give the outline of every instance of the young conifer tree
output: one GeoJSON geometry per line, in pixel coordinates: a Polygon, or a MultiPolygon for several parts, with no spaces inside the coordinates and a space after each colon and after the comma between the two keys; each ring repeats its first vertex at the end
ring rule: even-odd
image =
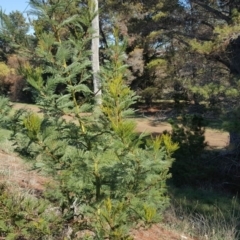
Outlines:
{"type": "Polygon", "coordinates": [[[123,63],[124,51],[124,43],[118,40],[118,34],[114,33],[116,42],[109,48],[109,56],[101,75],[103,86],[102,106],[94,109],[93,113],[85,114],[93,108],[91,103],[94,95],[87,85],[88,81],[91,77],[91,67],[89,46],[91,34],[86,34],[91,28],[91,19],[84,19],[84,14],[77,16],[81,19],[71,17],[63,21],[62,25],[71,23],[71,28],[81,29],[80,23],[84,23],[84,27],[89,26],[77,35],[81,37],[70,36],[62,42],[54,39],[55,35],[51,32],[39,34],[39,44],[34,54],[41,62],[38,67],[27,65],[22,68],[22,72],[37,93],[38,104],[43,112],[43,116],[30,112],[19,112],[14,119],[14,138],[17,146],[16,150],[23,156],[32,160],[36,168],[46,171],[56,180],[55,192],[48,192],[48,197],[58,203],[67,222],[74,219],[73,234],[79,231],[89,229],[92,233],[93,239],[128,239],[130,229],[139,223],[148,224],[159,220],[162,212],[168,204],[166,181],[170,176],[168,172],[173,160],[171,155],[177,148],[177,144],[173,144],[169,136],[165,135],[152,139],[142,148],[143,139],[144,135],[140,135],[135,132],[135,123],[128,117],[134,112],[130,107],[136,101],[137,97],[124,82],[126,67],[123,63]]]}

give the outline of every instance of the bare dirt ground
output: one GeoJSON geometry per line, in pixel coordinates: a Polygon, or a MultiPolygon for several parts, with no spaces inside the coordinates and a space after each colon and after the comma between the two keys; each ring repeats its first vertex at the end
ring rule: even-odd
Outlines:
{"type": "MultiPolygon", "coordinates": [[[[36,193],[44,191],[46,185],[50,180],[35,171],[30,171],[30,165],[27,164],[21,159],[15,155],[4,152],[4,149],[1,150],[1,145],[0,147],[0,183],[4,182],[11,186],[18,187],[16,188],[27,190],[31,192],[36,193]]],[[[188,237],[187,233],[178,233],[174,231],[171,231],[159,224],[157,224],[148,229],[133,230],[133,234],[134,240],[197,240],[195,239],[188,237]]],[[[224,148],[228,145],[229,137],[228,133],[215,130],[211,129],[207,129],[205,134],[206,140],[211,148],[224,148]]],[[[138,118],[136,119],[137,125],[137,132],[145,132],[158,134],[163,132],[165,130],[171,131],[171,126],[167,123],[160,123],[152,125],[150,119],[138,118]]],[[[15,109],[25,108],[37,112],[39,111],[38,107],[32,105],[20,104],[14,104],[13,107],[15,109]]]]}
{"type": "Polygon", "coordinates": [[[25,162],[16,155],[14,154],[7,153],[0,149],[0,183],[4,183],[12,189],[27,190],[31,191],[33,193],[39,193],[43,191],[44,191],[45,185],[49,182],[49,178],[43,176],[35,171],[31,171],[31,165],[25,162]]]}
{"type": "MultiPolygon", "coordinates": [[[[227,147],[229,143],[229,133],[218,130],[207,128],[205,132],[205,140],[208,144],[209,147],[212,148],[222,149],[227,147]]],[[[152,125],[150,121],[146,119],[142,119],[138,118],[140,119],[136,119],[137,123],[137,128],[135,129],[139,132],[145,132],[150,133],[159,134],[166,130],[169,131],[171,131],[171,125],[165,122],[163,122],[156,124],[152,125]]]]}
{"type": "MultiPolygon", "coordinates": [[[[218,148],[222,149],[227,147],[229,143],[229,133],[218,130],[207,128],[205,134],[205,139],[208,144],[210,148],[218,148]]],[[[150,133],[159,134],[166,130],[171,132],[171,125],[165,122],[160,122],[153,125],[151,119],[142,117],[143,118],[136,118],[137,126],[136,128],[137,132],[145,132],[150,133]]],[[[23,108],[37,112],[39,112],[39,108],[37,106],[33,105],[18,103],[13,104],[13,109],[21,109],[23,108]]],[[[68,116],[66,116],[67,120],[68,116]]]]}
{"type": "Polygon", "coordinates": [[[151,227],[152,228],[146,229],[139,229],[134,231],[133,234],[134,234],[133,236],[134,240],[197,240],[197,238],[192,238],[188,236],[184,233],[178,233],[174,231],[171,231],[167,229],[160,224],[156,224],[151,227]]]}

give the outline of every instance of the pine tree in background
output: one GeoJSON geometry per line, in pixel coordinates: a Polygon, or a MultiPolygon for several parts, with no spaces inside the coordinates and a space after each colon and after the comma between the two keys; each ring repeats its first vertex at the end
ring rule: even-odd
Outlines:
{"type": "Polygon", "coordinates": [[[31,37],[27,34],[27,33],[29,29],[29,25],[21,12],[17,11],[14,11],[8,14],[5,14],[0,8],[0,61],[6,61],[9,55],[12,54],[21,52],[22,48],[23,48],[30,44],[28,44],[31,37]]]}

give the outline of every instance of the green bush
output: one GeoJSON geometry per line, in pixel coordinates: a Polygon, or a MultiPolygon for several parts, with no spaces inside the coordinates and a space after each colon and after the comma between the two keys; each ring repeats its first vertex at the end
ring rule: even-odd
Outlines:
{"type": "Polygon", "coordinates": [[[173,183],[177,186],[191,185],[195,185],[200,183],[207,178],[208,171],[206,171],[207,166],[203,162],[201,157],[206,146],[205,138],[204,135],[205,131],[205,127],[204,119],[199,115],[184,115],[180,123],[172,120],[171,122],[173,130],[171,135],[174,142],[179,142],[179,148],[174,154],[175,161],[171,168],[172,178],[173,183]]]}

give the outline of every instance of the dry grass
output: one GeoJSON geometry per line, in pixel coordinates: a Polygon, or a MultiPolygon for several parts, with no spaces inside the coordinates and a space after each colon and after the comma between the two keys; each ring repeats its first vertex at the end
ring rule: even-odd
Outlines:
{"type": "Polygon", "coordinates": [[[192,236],[198,236],[198,240],[238,240],[240,236],[238,228],[239,226],[239,213],[235,213],[234,211],[230,213],[230,217],[226,217],[221,210],[216,208],[214,214],[202,214],[194,212],[189,211],[185,209],[180,205],[178,206],[174,205],[169,208],[165,215],[165,226],[168,226],[169,229],[175,229],[176,231],[185,232],[192,236]]]}
{"type": "Polygon", "coordinates": [[[50,182],[50,179],[42,175],[41,174],[31,170],[31,165],[26,163],[21,159],[15,155],[7,153],[1,149],[0,154],[0,162],[1,160],[0,169],[0,183],[5,184],[12,189],[17,190],[32,191],[30,192],[38,194],[41,193],[44,189],[46,184],[50,182]]]}
{"type": "Polygon", "coordinates": [[[161,224],[154,224],[156,225],[152,225],[150,228],[146,229],[140,229],[133,231],[133,234],[134,240],[198,240],[197,238],[193,238],[189,236],[186,233],[188,232],[181,231],[177,232],[176,230],[172,229],[167,229],[166,226],[165,226],[161,224]]]}

